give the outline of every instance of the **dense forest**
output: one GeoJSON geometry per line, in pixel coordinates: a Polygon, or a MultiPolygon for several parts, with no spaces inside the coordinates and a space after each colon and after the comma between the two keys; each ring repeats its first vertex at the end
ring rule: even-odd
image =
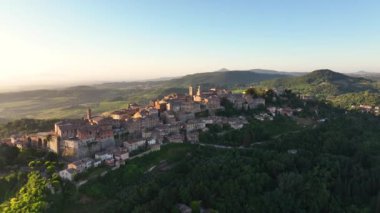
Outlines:
{"type": "MultiPolygon", "coordinates": [[[[18,148],[4,144],[0,144],[0,209],[2,213],[7,209],[11,212],[15,212],[15,206],[9,209],[9,205],[16,205],[15,200],[16,199],[21,199],[21,193],[25,200],[33,199],[24,196],[29,196],[27,190],[36,190],[36,187],[43,187],[45,190],[45,186],[37,186],[41,183],[40,180],[49,176],[54,176],[55,183],[59,183],[59,180],[56,171],[62,168],[62,164],[58,163],[58,157],[55,153],[32,149],[25,149],[21,151],[18,148]],[[19,198],[14,197],[19,196],[19,198]]],[[[30,205],[34,202],[24,201],[20,204],[17,204],[19,209],[23,208],[25,209],[32,208],[30,205]]],[[[35,196],[34,192],[30,192],[31,196],[35,196]]],[[[45,192],[40,195],[46,196],[45,192]]],[[[43,209],[46,209],[46,205],[43,209]]]]}
{"type": "Polygon", "coordinates": [[[352,105],[356,105],[357,106],[362,104],[365,105],[376,106],[380,105],[380,94],[378,93],[373,93],[366,91],[364,92],[352,93],[348,93],[334,97],[331,100],[334,105],[338,107],[349,109],[352,105]]]}
{"type": "MultiPolygon", "coordinates": [[[[56,170],[56,162],[50,161],[40,161],[31,161],[29,164],[29,168],[30,172],[27,174],[27,178],[24,178],[25,183],[11,198],[4,202],[0,204],[0,211],[5,213],[20,212],[42,212],[48,209],[50,201],[50,195],[54,195],[58,189],[60,191],[60,179],[56,170]]],[[[22,175],[19,172],[18,176],[22,175]]]]}

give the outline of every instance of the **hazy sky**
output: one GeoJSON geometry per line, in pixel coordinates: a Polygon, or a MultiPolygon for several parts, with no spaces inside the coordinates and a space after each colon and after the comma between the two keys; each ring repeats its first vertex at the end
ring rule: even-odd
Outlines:
{"type": "Polygon", "coordinates": [[[130,80],[183,75],[189,73],[210,71],[222,68],[237,69],[261,68],[294,71],[309,71],[320,68],[329,68],[343,72],[348,72],[362,70],[380,72],[380,1],[356,0],[266,0],[259,1],[217,0],[140,0],[128,1],[64,0],[60,1],[50,0],[0,0],[0,82],[2,86],[12,84],[49,84],[53,82],[65,83],[72,82],[120,80],[130,80]]]}

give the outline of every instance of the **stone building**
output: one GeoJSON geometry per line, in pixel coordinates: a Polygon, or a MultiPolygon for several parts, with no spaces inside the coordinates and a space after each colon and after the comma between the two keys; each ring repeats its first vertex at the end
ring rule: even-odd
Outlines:
{"type": "Polygon", "coordinates": [[[221,106],[221,100],[218,96],[214,95],[212,96],[210,96],[204,99],[204,102],[207,108],[207,109],[211,110],[215,110],[223,108],[221,106]]]}
{"type": "Polygon", "coordinates": [[[115,142],[113,130],[113,124],[111,120],[107,119],[103,119],[96,117],[96,120],[91,114],[90,108],[87,113],[86,119],[82,120],[78,119],[74,120],[66,120],[55,123],[55,127],[54,134],[57,138],[56,143],[52,143],[52,150],[53,150],[60,155],[66,158],[70,158],[77,159],[90,156],[99,151],[115,146],[115,142]]]}

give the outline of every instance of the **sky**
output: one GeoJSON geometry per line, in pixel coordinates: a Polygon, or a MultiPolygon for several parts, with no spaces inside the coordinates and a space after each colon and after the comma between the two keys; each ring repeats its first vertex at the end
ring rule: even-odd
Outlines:
{"type": "Polygon", "coordinates": [[[127,0],[123,1],[113,0],[0,0],[0,87],[27,85],[59,85],[86,82],[119,81],[128,81],[177,76],[193,73],[212,71],[222,68],[246,70],[256,68],[271,69],[283,71],[310,71],[322,68],[327,68],[341,72],[352,72],[362,70],[373,72],[380,72],[380,1],[370,0],[246,0],[127,0]]]}

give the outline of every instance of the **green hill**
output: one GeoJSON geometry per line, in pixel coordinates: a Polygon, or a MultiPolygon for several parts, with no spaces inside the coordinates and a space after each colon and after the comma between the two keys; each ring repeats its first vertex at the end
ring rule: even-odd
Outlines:
{"type": "Polygon", "coordinates": [[[291,73],[286,74],[281,72],[275,72],[268,70],[266,74],[264,70],[253,70],[251,71],[219,71],[215,72],[199,73],[185,76],[177,79],[173,79],[167,82],[168,86],[182,87],[186,87],[191,84],[194,85],[212,86],[229,87],[244,86],[255,83],[258,83],[264,80],[267,80],[286,77],[291,76],[291,73]]]}
{"type": "Polygon", "coordinates": [[[366,91],[373,92],[378,92],[378,88],[375,82],[371,80],[359,77],[353,77],[345,75],[344,74],[325,69],[314,71],[306,75],[297,77],[289,78],[285,78],[262,82],[261,85],[269,87],[274,87],[278,88],[280,87],[287,88],[300,93],[313,95],[324,98],[330,96],[334,96],[343,94],[348,93],[353,93],[366,91]]]}

